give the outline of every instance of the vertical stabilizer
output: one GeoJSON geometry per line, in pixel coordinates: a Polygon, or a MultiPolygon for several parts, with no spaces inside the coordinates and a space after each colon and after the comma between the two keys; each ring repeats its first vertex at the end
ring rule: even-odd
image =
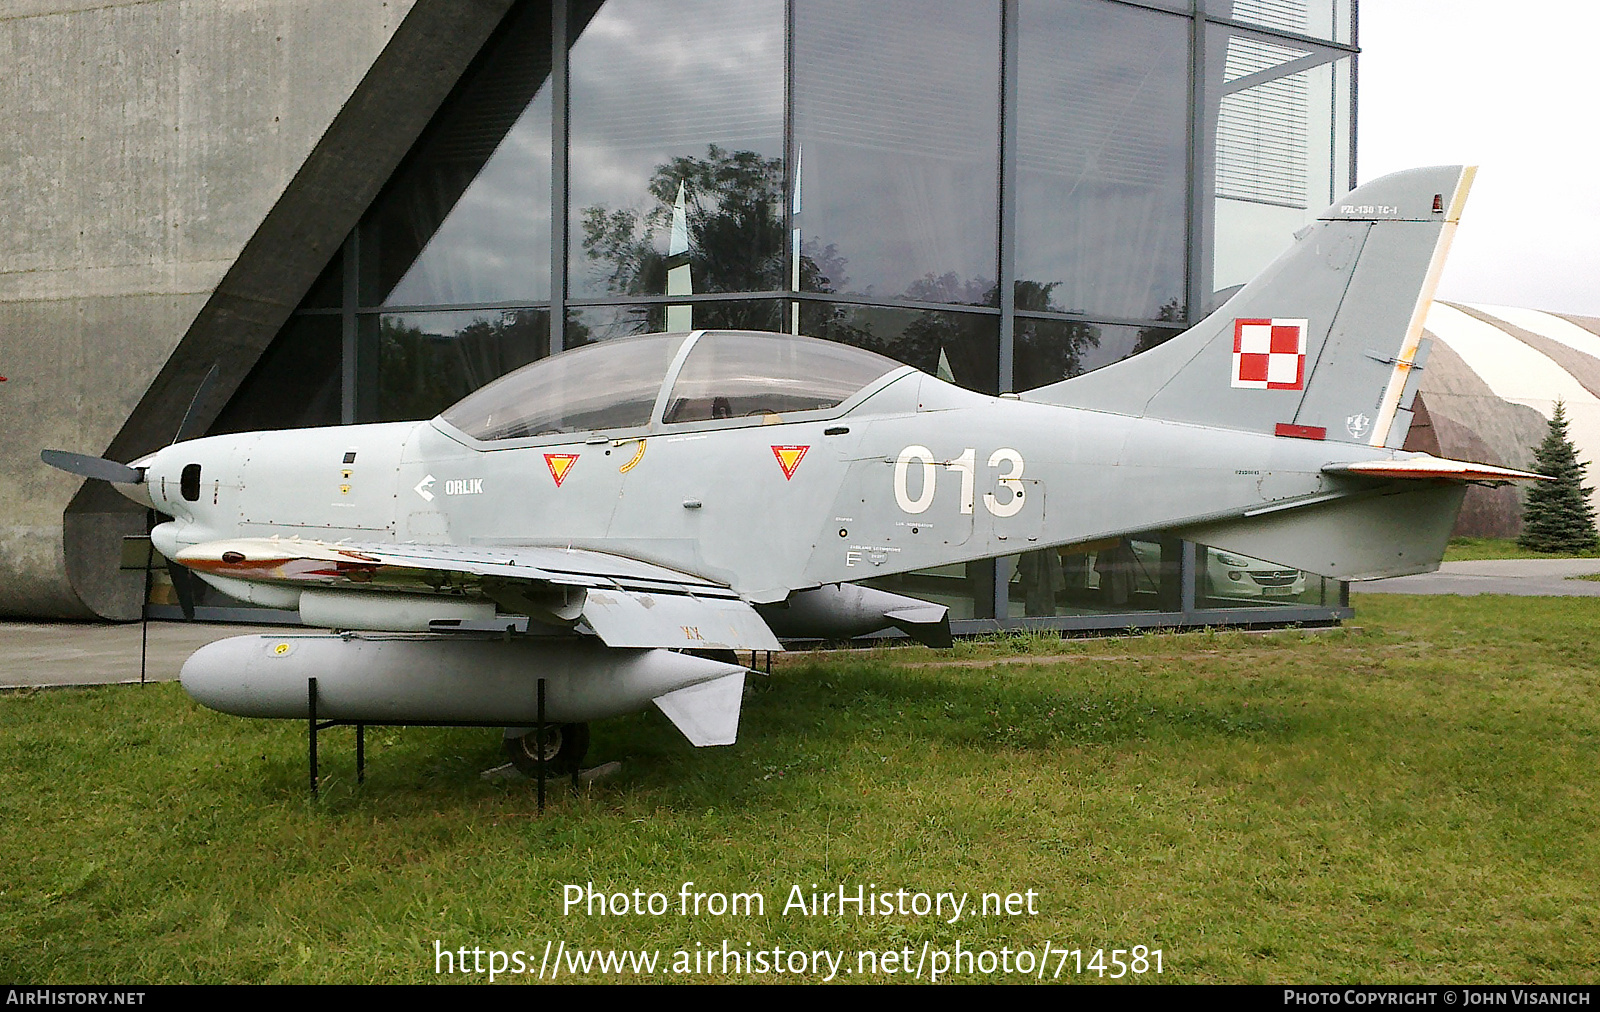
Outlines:
{"type": "Polygon", "coordinates": [[[1410,402],[1427,348],[1421,337],[1423,322],[1475,170],[1470,167],[1444,166],[1410,170],[1381,178],[1352,191],[1298,233],[1296,243],[1220,309],[1184,333],[1147,352],[1091,373],[1025,393],[1022,399],[1243,430],[1382,446],[1398,446],[1410,419],[1410,402]]]}

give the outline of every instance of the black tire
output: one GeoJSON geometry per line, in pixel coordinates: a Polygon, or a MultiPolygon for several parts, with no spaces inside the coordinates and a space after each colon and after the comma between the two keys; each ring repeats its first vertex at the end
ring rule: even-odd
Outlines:
{"type": "MultiPolygon", "coordinates": [[[[545,731],[545,751],[547,758],[545,773],[546,777],[565,776],[579,769],[588,751],[590,740],[588,723],[571,724],[547,725],[545,731]]],[[[536,778],[539,774],[537,730],[529,730],[525,735],[505,738],[504,743],[506,754],[515,768],[530,778],[536,778]]]]}

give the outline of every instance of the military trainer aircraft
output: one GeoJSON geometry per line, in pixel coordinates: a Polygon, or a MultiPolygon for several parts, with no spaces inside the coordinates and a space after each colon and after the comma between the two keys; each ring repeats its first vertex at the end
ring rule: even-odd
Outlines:
{"type": "Polygon", "coordinates": [[[1295,245],[1217,312],[1165,344],[1113,366],[1019,395],[981,396],[859,348],[789,335],[712,331],[652,335],[595,344],[546,358],[488,384],[432,420],[207,437],[175,444],[127,465],[48,450],[47,463],[113,482],[126,496],[174,518],[151,532],[158,550],[228,596],[298,612],[304,623],[343,634],[248,636],[212,643],[187,660],[181,681],[200,703],[241,716],[306,717],[308,677],[318,678],[321,715],[346,721],[504,724],[512,756],[531,762],[535,677],[544,677],[556,760],[581,760],[589,721],[657,705],[697,746],[734,741],[746,668],[702,652],[781,649],[777,635],[846,636],[894,626],[929,642],[949,641],[944,608],[852,585],[869,577],[1162,529],[1192,541],[1334,577],[1360,580],[1436,569],[1467,483],[1535,478],[1524,472],[1400,452],[1426,351],[1421,327],[1473,170],[1441,166],[1391,175],[1355,190],[1299,233],[1295,245]]]}

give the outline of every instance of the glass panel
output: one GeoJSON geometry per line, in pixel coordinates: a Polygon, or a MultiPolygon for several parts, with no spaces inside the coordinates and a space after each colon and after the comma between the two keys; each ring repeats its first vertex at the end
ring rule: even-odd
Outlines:
{"type": "Polygon", "coordinates": [[[668,306],[601,306],[572,309],[568,311],[564,340],[565,348],[574,348],[593,343],[626,337],[665,332],[664,322],[668,306]]]}
{"type": "Polygon", "coordinates": [[[594,12],[571,48],[569,286],[573,297],[779,290],[783,287],[783,188],[784,10],[782,0],[612,0],[576,6],[594,12]]]}
{"type": "Polygon", "coordinates": [[[1347,61],[1345,54],[1276,43],[1211,25],[1208,29],[1207,108],[1216,140],[1212,181],[1214,196],[1213,292],[1248,282],[1289,245],[1295,232],[1346,190],[1349,179],[1348,122],[1349,94],[1347,70],[1336,74],[1335,67],[1347,61]]]}
{"type": "Polygon", "coordinates": [[[1211,15],[1341,43],[1351,43],[1354,9],[1352,0],[1203,0],[1202,7],[1211,15]]]}
{"type": "Polygon", "coordinates": [[[1178,611],[1181,607],[1180,569],[1181,543],[1175,539],[1158,540],[1119,538],[1103,542],[1034,551],[1001,560],[1001,573],[1007,577],[1009,618],[1147,611],[1178,611]]]}
{"type": "Polygon", "coordinates": [[[867,384],[901,365],[887,358],[833,342],[781,335],[761,336],[731,333],[707,333],[699,339],[686,360],[673,387],[663,421],[671,423],[761,416],[834,407],[847,399],[867,384]]]}
{"type": "Polygon", "coordinates": [[[796,274],[800,290],[847,293],[868,298],[991,304],[997,260],[1000,9],[997,0],[795,0],[794,118],[798,152],[794,226],[802,257],[796,274]]]}
{"type": "Polygon", "coordinates": [[[1293,568],[1201,545],[1196,545],[1197,575],[1196,602],[1202,608],[1257,607],[1290,604],[1319,605],[1336,602],[1337,593],[1330,599],[1326,592],[1335,586],[1334,582],[1293,568]]]}
{"type": "Polygon", "coordinates": [[[806,334],[871,350],[973,390],[991,394],[998,393],[999,318],[995,315],[887,308],[834,303],[801,302],[801,329],[806,334]]]}
{"type": "MultiPolygon", "coordinates": [[[[682,308],[695,328],[776,332],[785,329],[782,325],[782,314],[786,303],[778,300],[750,301],[741,300],[699,303],[682,308]]],[[[661,329],[679,329],[673,325],[661,329]]]]}
{"type": "Polygon", "coordinates": [[[951,565],[862,581],[864,585],[918,599],[948,606],[952,621],[994,617],[994,560],[986,559],[968,563],[951,565]]]}
{"type": "Polygon", "coordinates": [[[1019,308],[1141,319],[1172,310],[1181,318],[1185,277],[1189,22],[1183,18],[1090,0],[1026,0],[1020,11],[1016,282],[1019,308]]]}
{"type": "Polygon", "coordinates": [[[549,353],[549,312],[545,310],[510,310],[393,314],[381,315],[378,338],[378,419],[384,421],[432,418],[450,405],[493,380],[549,353]]]}
{"type": "Polygon", "coordinates": [[[1014,390],[1025,391],[1097,369],[1153,347],[1183,331],[1181,325],[1169,326],[1151,325],[1143,328],[1092,324],[1076,321],[1044,320],[1018,317],[1015,324],[1014,390]]]}
{"type": "Polygon", "coordinates": [[[549,2],[518,4],[496,37],[431,124],[362,223],[362,305],[422,305],[550,298],[551,11],[549,2]]]}
{"type": "Polygon", "coordinates": [[[718,329],[774,332],[780,330],[785,303],[779,300],[731,300],[677,305],[656,304],[577,307],[569,310],[565,340],[567,349],[612,338],[667,332],[686,332],[693,329],[718,329]]]}
{"type": "Polygon", "coordinates": [[[1144,7],[1158,8],[1178,13],[1188,14],[1192,13],[1193,5],[1192,0],[1124,0],[1124,2],[1134,3],[1144,7]]]}
{"type": "Polygon", "coordinates": [[[341,415],[342,324],[338,315],[292,316],[261,357],[208,431],[217,434],[340,424],[341,415]]]}
{"type": "Polygon", "coordinates": [[[443,419],[476,439],[495,440],[603,429],[626,429],[647,425],[667,370],[686,334],[672,334],[605,342],[572,350],[525,367],[480,390],[443,412],[443,419]]]}

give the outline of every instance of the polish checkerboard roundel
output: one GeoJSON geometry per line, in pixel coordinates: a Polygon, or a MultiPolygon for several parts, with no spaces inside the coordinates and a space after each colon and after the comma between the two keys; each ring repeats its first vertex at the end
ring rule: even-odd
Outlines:
{"type": "Polygon", "coordinates": [[[1304,388],[1307,319],[1272,318],[1268,319],[1235,319],[1232,364],[1232,386],[1259,389],[1298,390],[1304,388]]]}

